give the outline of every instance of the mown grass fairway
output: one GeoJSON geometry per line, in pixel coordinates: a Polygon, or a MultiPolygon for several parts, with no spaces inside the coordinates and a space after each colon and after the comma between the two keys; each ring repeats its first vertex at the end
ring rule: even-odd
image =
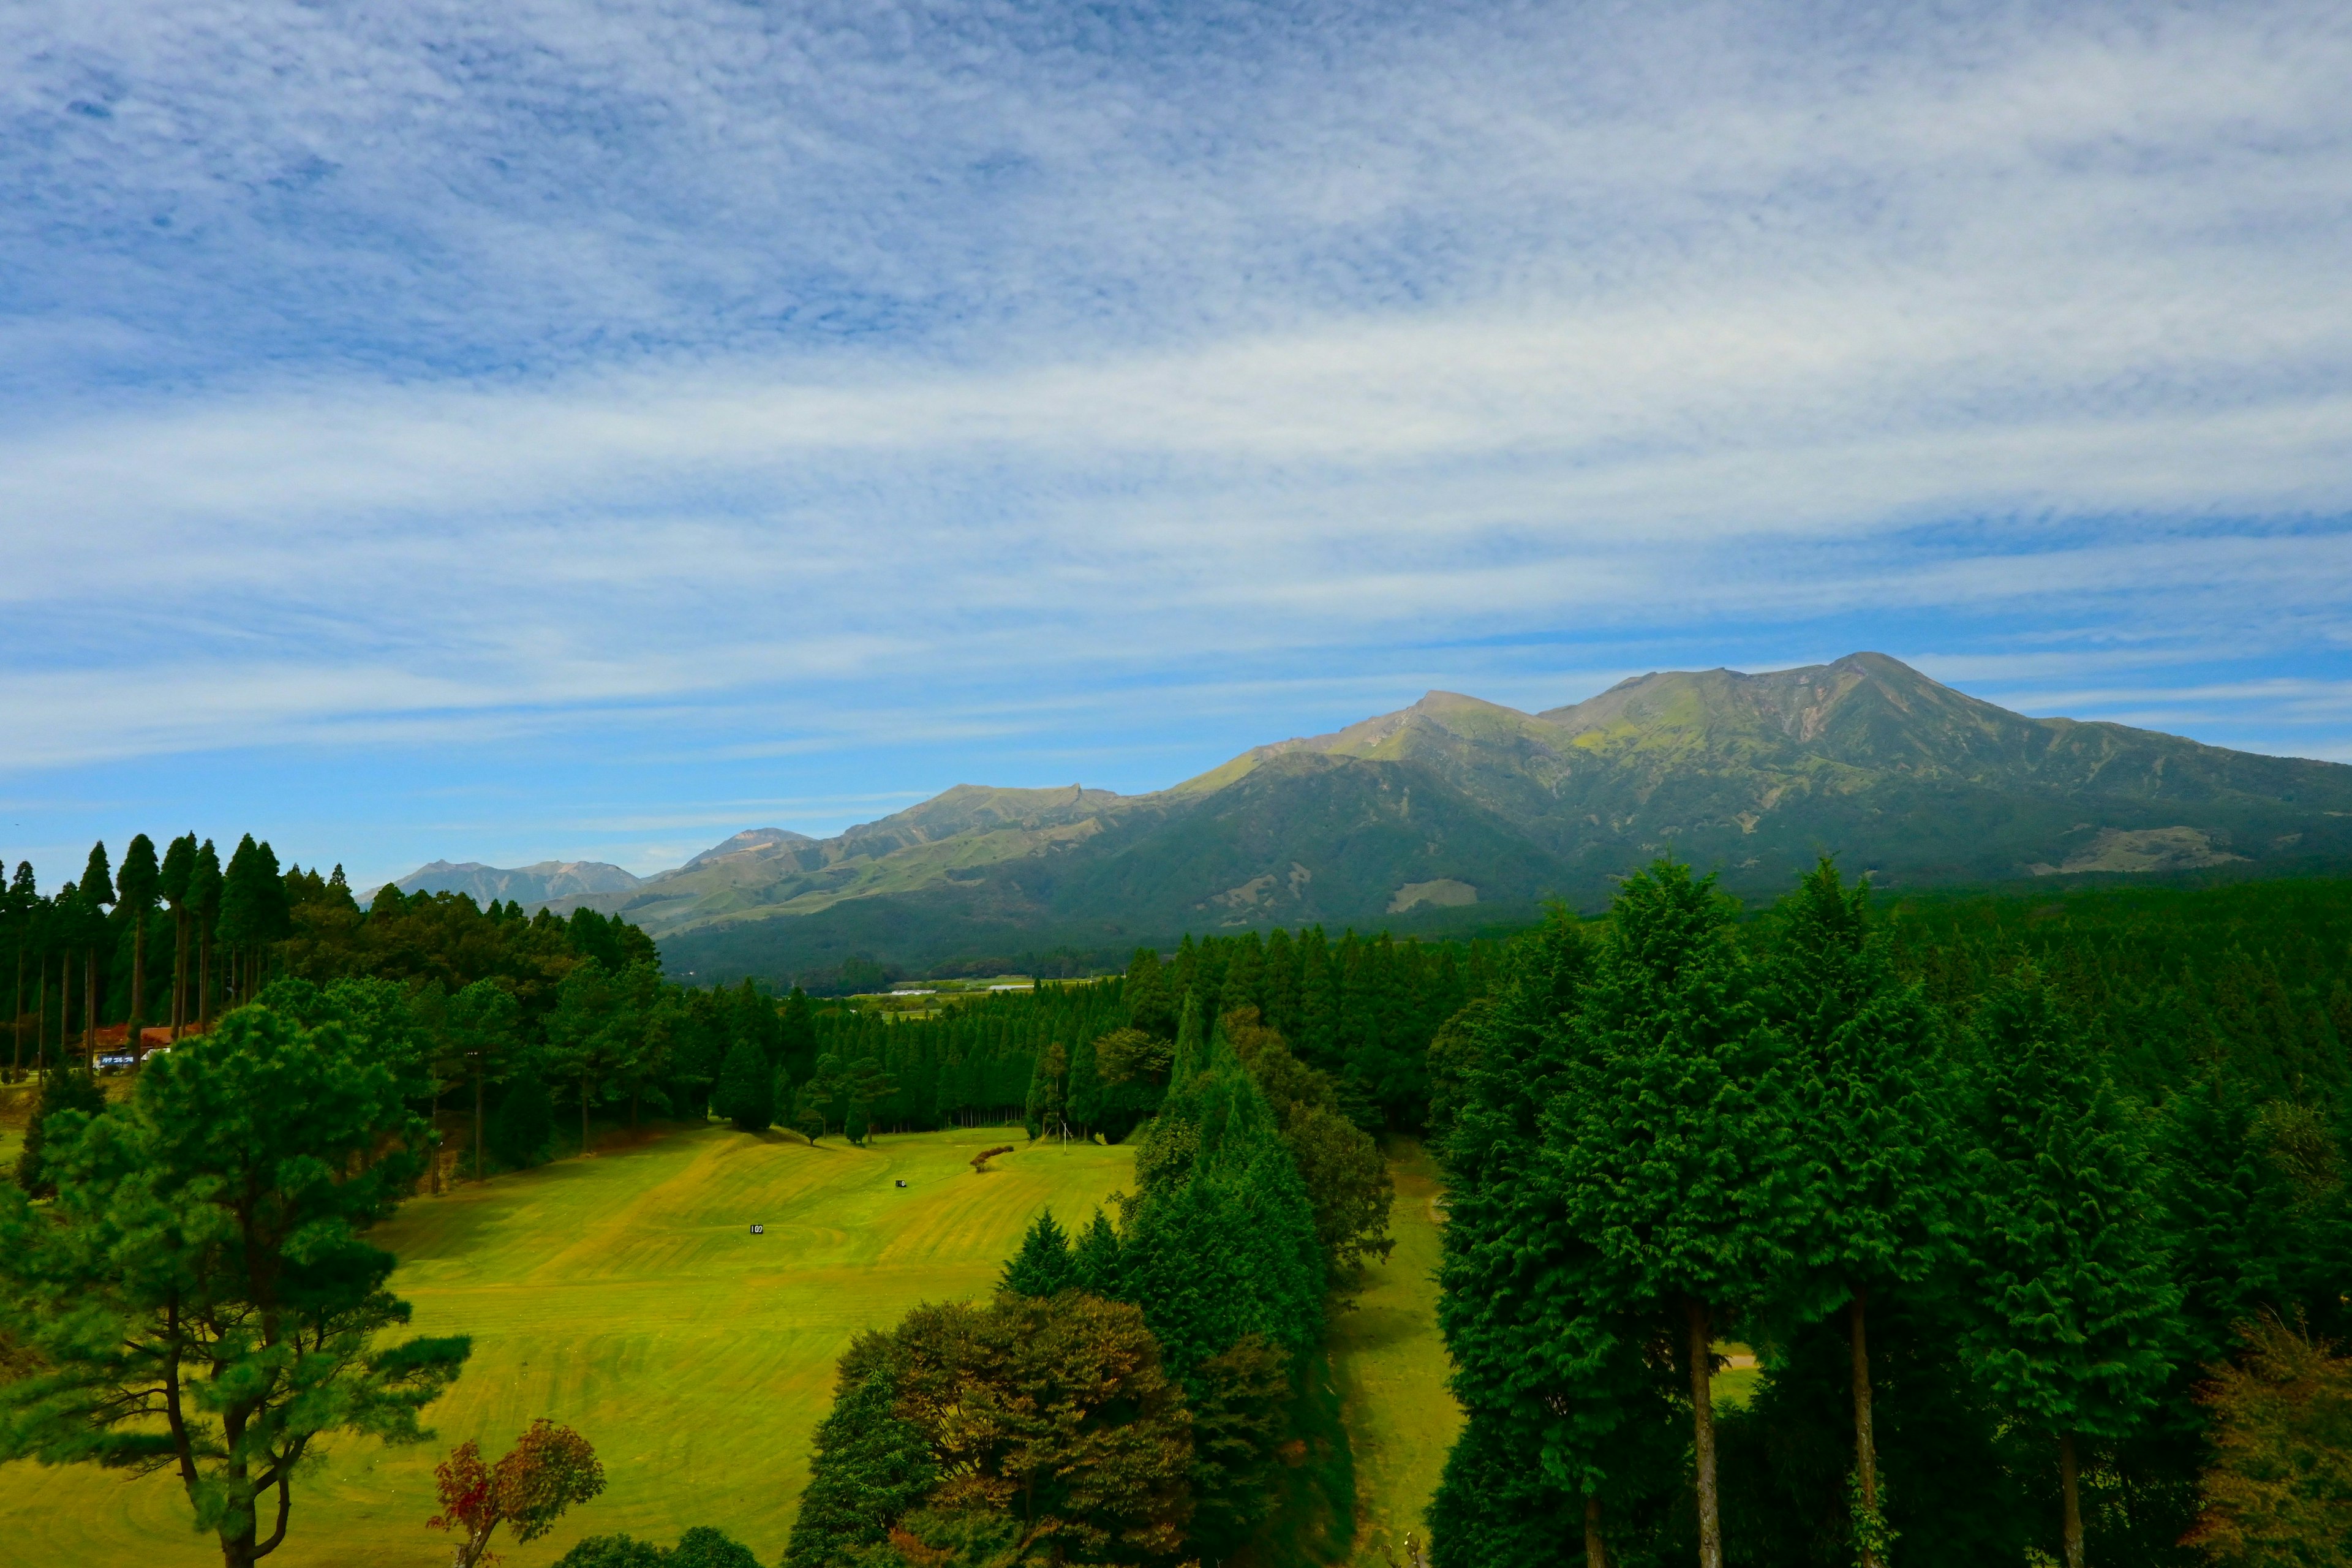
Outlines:
{"type": "MultiPolygon", "coordinates": [[[[890,1323],[918,1301],[982,1295],[1041,1205],[1078,1222],[1131,1178],[1130,1149],[1036,1143],[1001,1128],[883,1138],[868,1151],[772,1133],[765,1141],[711,1127],[414,1202],[377,1238],[403,1259],[393,1288],[415,1305],[416,1332],[472,1334],[476,1352],[463,1379],[429,1415],[436,1442],[408,1450],[343,1438],[326,1469],[299,1484],[293,1529],[271,1568],[425,1567],[448,1562],[447,1539],[422,1528],[435,1508],[431,1469],[440,1452],[468,1436],[500,1453],[534,1415],[574,1425],[597,1446],[610,1489],[530,1547],[498,1546],[513,1568],[547,1564],[582,1535],[624,1531],[667,1544],[692,1524],[715,1524],[752,1546],[764,1564],[781,1556],[838,1353],[859,1330],[890,1323]],[[1021,1146],[980,1177],[967,1164],[978,1149],[1006,1142],[1021,1146]]],[[[195,1536],[177,1482],[18,1464],[0,1468],[0,1537],[9,1562],[171,1568],[219,1563],[211,1538],[195,1536]]]]}
{"type": "Polygon", "coordinates": [[[1433,1162],[1419,1142],[1399,1139],[1391,1146],[1388,1164],[1396,1188],[1391,1227],[1396,1245],[1385,1265],[1375,1264],[1355,1310],[1337,1316],[1331,1338],[1331,1360],[1342,1398],[1357,1479],[1357,1564],[1407,1564],[1406,1536],[1423,1545],[1429,1540],[1425,1513],[1463,1417],[1445,1383],[1450,1365],[1435,1323],[1440,1240],[1439,1175],[1433,1162]]]}

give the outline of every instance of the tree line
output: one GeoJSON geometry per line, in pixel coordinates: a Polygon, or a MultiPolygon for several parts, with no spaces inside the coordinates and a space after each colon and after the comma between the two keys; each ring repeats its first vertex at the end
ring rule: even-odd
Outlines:
{"type": "MultiPolygon", "coordinates": [[[[2352,904],[2341,884],[2090,900],[1910,900],[1884,919],[1826,863],[1765,918],[1746,921],[1708,880],[1663,862],[1624,883],[1605,922],[1559,918],[1516,943],[1493,990],[1450,1022],[1433,1048],[1433,1131],[1449,1185],[1440,1312],[1467,1420],[1433,1509],[1439,1568],[1541,1563],[1885,1564],[2197,1562],[2244,1522],[2227,1501],[2233,1407],[2214,1379],[2237,1357],[2307,1364],[2346,1321],[2344,982],[2352,904]],[[1725,1341],[1754,1346],[1763,1373],[1743,1406],[1716,1409],[1712,1381],[1725,1341]]],[[[2227,1561],[2319,1563],[2293,1545],[2227,1561]]],[[[2344,1540],[2335,1517],[2304,1543],[2344,1540]]]]}

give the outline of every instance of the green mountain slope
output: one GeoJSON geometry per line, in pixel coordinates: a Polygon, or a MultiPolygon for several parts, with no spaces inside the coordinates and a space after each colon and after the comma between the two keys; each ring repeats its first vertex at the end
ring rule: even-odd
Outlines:
{"type": "Polygon", "coordinates": [[[1828,665],[1752,676],[1727,670],[1646,675],[1580,703],[1533,715],[1447,692],[1335,733],[1259,747],[1207,773],[1152,795],[964,787],[821,842],[761,829],[630,890],[556,900],[625,912],[657,937],[678,969],[788,977],[862,954],[916,968],[967,955],[1172,941],[1180,931],[1302,922],[1385,924],[1465,908],[1527,910],[1549,896],[1593,906],[1628,868],[1671,848],[1748,894],[1775,894],[1823,850],[1889,884],[1919,885],[2035,876],[2304,867],[2352,855],[2352,766],[2240,753],[2127,726],[2027,718],[1953,690],[1885,656],[1861,653],[1828,665]]]}

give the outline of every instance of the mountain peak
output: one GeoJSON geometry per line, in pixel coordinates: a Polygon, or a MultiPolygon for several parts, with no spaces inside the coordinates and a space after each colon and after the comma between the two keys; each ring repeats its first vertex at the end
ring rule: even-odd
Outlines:
{"type": "Polygon", "coordinates": [[[779,845],[815,843],[809,836],[789,830],[770,827],[742,830],[689,859],[679,869],[690,868],[728,856],[772,847],[779,845]]]}

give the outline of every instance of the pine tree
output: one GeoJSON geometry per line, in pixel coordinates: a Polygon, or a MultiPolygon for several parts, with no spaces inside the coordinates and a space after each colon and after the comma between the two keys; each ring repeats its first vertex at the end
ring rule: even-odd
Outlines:
{"type": "Polygon", "coordinates": [[[2169,1279],[2146,1181],[2146,1150],[2075,1024],[2055,1006],[2041,976],[2029,969],[1996,989],[1977,1014],[1969,1062],[1964,1221],[1971,1285],[1966,1342],[1982,1381],[2019,1422],[2054,1436],[2060,1451],[2063,1553],[2067,1568],[2084,1568],[2077,1440],[2127,1436],[2139,1426],[2171,1370],[2180,1291],[2169,1279]]]}
{"type": "Polygon", "coordinates": [[[1188,990],[1184,994],[1171,1067],[1170,1083],[1171,1093],[1189,1083],[1194,1075],[1204,1069],[1207,1057],[1206,1028],[1196,994],[1188,990]]]}
{"type": "Polygon", "coordinates": [[[1071,1250],[1071,1282],[1076,1288],[1107,1299],[1124,1299],[1120,1268],[1120,1240],[1108,1217],[1098,1208],[1086,1230],[1079,1236],[1071,1250]]]}

